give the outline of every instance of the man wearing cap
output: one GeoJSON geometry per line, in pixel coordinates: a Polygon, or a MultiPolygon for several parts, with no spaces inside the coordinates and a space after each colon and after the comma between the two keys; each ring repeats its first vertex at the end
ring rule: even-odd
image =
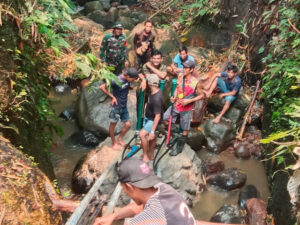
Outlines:
{"type": "Polygon", "coordinates": [[[134,68],[125,68],[122,73],[118,77],[120,85],[115,83],[113,80],[111,84],[112,93],[108,92],[106,83],[100,85],[100,89],[111,98],[111,110],[109,115],[110,123],[109,130],[109,134],[112,140],[112,145],[114,150],[120,150],[120,145],[125,146],[126,145],[123,140],[124,136],[130,128],[131,124],[129,120],[129,114],[127,106],[127,101],[130,83],[138,78],[138,71],[134,68]],[[115,128],[119,119],[124,123],[124,125],[119,136],[117,140],[115,138],[115,128]]]}
{"type": "Polygon", "coordinates": [[[183,131],[181,136],[177,139],[177,144],[173,150],[170,153],[171,156],[175,156],[180,153],[181,153],[187,138],[188,132],[190,128],[191,115],[193,107],[194,102],[204,98],[204,94],[195,95],[195,89],[197,85],[198,81],[192,74],[193,74],[195,66],[195,62],[191,60],[186,60],[188,61],[183,62],[183,73],[179,75],[177,82],[177,86],[175,90],[174,95],[170,100],[174,105],[174,109],[170,106],[164,114],[163,116],[164,124],[168,126],[169,118],[172,113],[172,123],[175,123],[178,115],[180,116],[180,126],[183,131]]]}
{"type": "Polygon", "coordinates": [[[126,206],[117,212],[105,217],[98,218],[94,224],[95,225],[110,225],[115,220],[121,219],[129,217],[134,217],[130,221],[125,223],[127,225],[136,225],[140,224],[147,225],[196,225],[196,222],[188,207],[181,196],[170,186],[161,182],[161,179],[157,177],[149,167],[149,165],[142,160],[137,158],[131,158],[121,162],[117,171],[120,183],[125,193],[131,197],[134,202],[126,206]]]}
{"type": "Polygon", "coordinates": [[[143,127],[140,132],[139,135],[141,139],[141,145],[143,149],[143,155],[142,157],[145,162],[149,162],[149,160],[153,160],[154,156],[154,149],[156,145],[155,131],[159,122],[161,118],[163,100],[163,96],[162,92],[159,88],[159,79],[157,75],[153,74],[149,74],[147,77],[149,92],[150,90],[150,95],[148,96],[148,100],[145,114],[143,127]],[[148,140],[146,139],[148,135],[148,140]]]}
{"type": "Polygon", "coordinates": [[[117,76],[118,75],[120,74],[124,66],[128,67],[129,63],[128,62],[128,53],[126,37],[123,33],[123,29],[122,24],[118,23],[113,26],[113,28],[112,32],[105,35],[102,41],[100,48],[100,58],[102,62],[108,66],[114,67],[115,68],[114,72],[117,76]]]}

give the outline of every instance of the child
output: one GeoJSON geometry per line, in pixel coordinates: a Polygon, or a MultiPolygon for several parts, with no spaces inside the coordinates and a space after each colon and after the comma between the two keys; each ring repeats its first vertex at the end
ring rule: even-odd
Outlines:
{"type": "Polygon", "coordinates": [[[126,68],[118,77],[118,79],[121,84],[120,86],[113,81],[111,85],[112,89],[112,94],[107,89],[106,84],[102,84],[100,87],[101,90],[111,98],[111,110],[109,115],[110,123],[109,130],[109,134],[112,140],[112,146],[114,150],[120,150],[120,145],[125,147],[126,143],[123,142],[123,138],[126,133],[130,128],[131,124],[129,120],[129,115],[127,107],[127,101],[130,83],[138,78],[138,71],[134,68],[126,68]],[[124,125],[119,136],[117,140],[115,138],[115,128],[119,119],[124,123],[124,125]]]}

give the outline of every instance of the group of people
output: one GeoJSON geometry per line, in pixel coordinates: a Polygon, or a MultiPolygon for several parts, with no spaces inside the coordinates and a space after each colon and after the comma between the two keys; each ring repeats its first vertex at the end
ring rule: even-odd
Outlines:
{"type": "Polygon", "coordinates": [[[136,58],[136,63],[134,67],[129,67],[128,56],[128,50],[126,38],[123,32],[123,28],[121,24],[114,25],[112,32],[105,35],[101,44],[100,51],[100,59],[104,64],[115,68],[115,72],[121,85],[112,82],[111,87],[113,93],[109,92],[105,83],[100,86],[101,90],[111,97],[111,103],[112,107],[109,116],[110,121],[109,134],[112,140],[113,149],[117,150],[126,145],[122,139],[131,126],[127,105],[127,98],[131,82],[138,79],[141,80],[141,90],[147,90],[147,103],[144,117],[143,126],[139,134],[143,151],[142,159],[146,162],[153,160],[154,150],[156,143],[155,132],[161,120],[166,127],[172,114],[172,123],[174,123],[179,115],[180,119],[180,126],[182,130],[182,135],[177,139],[177,143],[174,148],[170,151],[170,155],[175,156],[179,154],[182,150],[190,128],[190,123],[192,115],[193,103],[201,99],[206,99],[210,97],[217,85],[221,91],[220,98],[224,98],[225,102],[223,109],[218,116],[214,119],[214,123],[219,123],[221,119],[237,96],[241,85],[241,79],[237,74],[238,70],[235,65],[229,65],[226,72],[217,73],[210,77],[208,82],[199,81],[198,77],[198,73],[195,69],[196,63],[195,59],[189,54],[187,47],[181,47],[170,66],[162,65],[163,59],[162,52],[154,48],[155,35],[152,31],[153,23],[149,20],[145,20],[143,29],[135,34],[133,41],[136,58]],[[170,76],[177,79],[177,85],[174,94],[170,99],[171,103],[175,105],[168,108],[163,114],[163,94],[159,87],[160,83],[164,80],[169,81],[170,76]],[[116,125],[119,120],[125,123],[117,140],[114,133],[116,125]]]}
{"type": "Polygon", "coordinates": [[[181,196],[170,186],[161,182],[149,166],[149,161],[153,160],[156,143],[156,130],[161,120],[166,127],[172,114],[172,124],[179,116],[182,134],[177,140],[176,147],[170,151],[170,155],[175,156],[181,152],[185,143],[190,127],[191,115],[194,102],[209,98],[217,85],[222,93],[218,96],[225,99],[224,107],[218,116],[214,119],[214,123],[219,123],[221,119],[237,96],[241,85],[241,79],[237,74],[238,70],[235,65],[229,65],[226,72],[214,74],[207,82],[199,81],[197,72],[195,68],[196,63],[194,58],[189,55],[186,47],[181,47],[172,64],[168,67],[162,64],[163,60],[163,54],[154,48],[155,35],[152,31],[153,23],[148,19],[144,24],[144,29],[136,33],[133,40],[136,57],[136,63],[134,67],[129,67],[127,43],[121,24],[116,24],[111,32],[104,37],[100,48],[100,59],[106,65],[115,68],[114,72],[118,76],[119,84],[113,81],[111,83],[111,93],[105,83],[100,86],[101,90],[111,98],[111,110],[109,114],[110,123],[109,134],[112,140],[112,148],[117,150],[126,145],[122,139],[131,126],[127,105],[127,99],[131,82],[140,79],[141,90],[147,90],[147,103],[144,116],[143,127],[139,133],[143,150],[142,158],[132,158],[122,161],[117,171],[123,190],[135,201],[117,212],[105,217],[97,218],[95,225],[110,224],[115,220],[134,216],[127,224],[134,225],[134,224],[163,225],[168,224],[177,225],[209,225],[213,223],[196,221],[181,196]],[[176,89],[170,100],[172,105],[163,114],[163,92],[160,88],[160,82],[164,80],[168,81],[170,77],[177,79],[176,89]],[[125,123],[117,140],[114,130],[119,119],[125,123]]]}

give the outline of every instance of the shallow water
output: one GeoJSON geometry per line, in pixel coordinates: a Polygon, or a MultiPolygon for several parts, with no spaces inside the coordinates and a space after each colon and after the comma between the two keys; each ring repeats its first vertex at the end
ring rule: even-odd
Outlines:
{"type": "MultiPolygon", "coordinates": [[[[225,163],[225,169],[235,167],[239,169],[247,175],[247,180],[245,185],[251,184],[255,186],[260,193],[262,199],[267,201],[270,193],[269,192],[267,178],[262,162],[254,159],[244,160],[237,159],[232,153],[228,152],[223,152],[219,155],[214,154],[209,152],[205,150],[201,150],[197,153],[201,160],[208,158],[215,157],[225,163]]],[[[217,190],[214,188],[210,187],[201,194],[200,198],[195,205],[192,210],[192,211],[196,219],[202,220],[209,221],[216,211],[225,204],[237,204],[239,195],[240,189],[229,191],[230,192],[217,190]]]]}
{"type": "MultiPolygon", "coordinates": [[[[85,155],[89,152],[90,148],[85,147],[80,145],[72,145],[66,141],[73,133],[79,130],[77,125],[76,125],[75,121],[67,121],[61,119],[53,122],[62,128],[64,132],[63,136],[59,137],[59,136],[55,134],[51,150],[53,154],[51,159],[54,167],[54,172],[61,190],[64,191],[71,189],[71,184],[72,174],[75,167],[78,161],[85,155]]],[[[55,102],[54,107],[57,117],[63,110],[74,108],[75,106],[77,95],[76,93],[72,94],[70,91],[64,94],[53,92],[50,93],[50,98],[55,102]]]]}
{"type": "MultiPolygon", "coordinates": [[[[55,135],[52,150],[53,154],[52,161],[59,186],[61,187],[62,192],[70,189],[71,185],[72,173],[78,161],[89,152],[89,148],[78,145],[70,145],[66,143],[67,138],[79,129],[74,121],[68,121],[60,120],[54,121],[56,125],[62,126],[65,134],[61,137],[55,135]]],[[[254,184],[260,193],[263,200],[267,201],[269,194],[267,179],[262,162],[253,159],[245,160],[239,160],[231,152],[223,152],[218,155],[209,152],[205,150],[199,150],[198,155],[202,160],[213,157],[218,159],[224,162],[226,168],[237,167],[247,174],[247,179],[246,184],[254,184]]],[[[196,219],[200,220],[209,221],[210,219],[219,208],[225,204],[237,204],[240,189],[229,191],[229,192],[217,190],[208,186],[208,189],[202,193],[192,210],[193,213],[196,219]]],[[[77,95],[70,92],[65,94],[59,94],[52,91],[50,98],[56,102],[54,106],[57,116],[66,109],[74,107],[77,95]]],[[[117,222],[113,224],[124,224],[121,222],[117,222]]]]}

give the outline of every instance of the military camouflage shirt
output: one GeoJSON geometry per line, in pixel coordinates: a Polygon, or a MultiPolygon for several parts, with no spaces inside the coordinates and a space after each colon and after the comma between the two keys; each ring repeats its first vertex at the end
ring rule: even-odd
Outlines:
{"type": "Polygon", "coordinates": [[[102,62],[106,62],[108,65],[117,66],[123,63],[127,60],[128,60],[128,52],[127,45],[126,36],[123,34],[117,37],[113,33],[109,33],[104,36],[104,37],[101,44],[100,51],[100,58],[102,62]]]}

